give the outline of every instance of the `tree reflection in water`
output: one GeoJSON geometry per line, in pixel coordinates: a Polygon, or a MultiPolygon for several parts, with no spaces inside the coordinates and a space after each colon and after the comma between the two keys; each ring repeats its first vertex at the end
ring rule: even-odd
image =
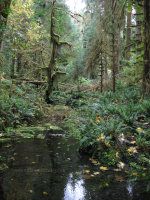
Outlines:
{"type": "Polygon", "coordinates": [[[83,200],[85,199],[86,191],[84,187],[84,181],[81,177],[78,181],[77,179],[73,179],[73,175],[71,172],[69,175],[67,184],[64,191],[64,200],[83,200]]]}

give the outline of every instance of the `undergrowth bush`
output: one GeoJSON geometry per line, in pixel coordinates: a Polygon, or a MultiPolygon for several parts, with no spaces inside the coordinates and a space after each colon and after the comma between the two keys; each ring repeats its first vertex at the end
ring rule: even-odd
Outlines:
{"type": "MultiPolygon", "coordinates": [[[[147,96],[143,97],[141,94],[140,89],[135,87],[130,87],[126,88],[121,88],[115,93],[110,92],[112,91],[107,91],[104,93],[94,97],[94,94],[87,94],[88,98],[84,105],[80,107],[79,103],[75,104],[79,106],[78,114],[77,119],[80,115],[80,120],[78,120],[78,137],[80,140],[80,152],[86,152],[93,156],[93,157],[98,158],[101,163],[111,165],[115,165],[117,166],[119,162],[139,162],[137,159],[142,151],[146,151],[150,150],[150,145],[149,141],[150,137],[149,132],[148,134],[143,130],[148,128],[143,124],[149,120],[150,114],[150,98],[147,96]],[[143,131],[141,136],[141,132],[139,133],[138,129],[143,131]],[[139,150],[135,147],[138,146],[139,150]]],[[[75,126],[73,131],[74,133],[75,126]]]]}
{"type": "Polygon", "coordinates": [[[42,115],[42,112],[36,107],[32,101],[29,101],[32,99],[27,99],[25,98],[23,89],[20,87],[13,85],[11,81],[9,80],[3,80],[3,82],[1,84],[0,93],[1,91],[0,100],[0,131],[5,131],[6,127],[16,127],[20,125],[25,121],[27,123],[33,119],[42,115]]]}

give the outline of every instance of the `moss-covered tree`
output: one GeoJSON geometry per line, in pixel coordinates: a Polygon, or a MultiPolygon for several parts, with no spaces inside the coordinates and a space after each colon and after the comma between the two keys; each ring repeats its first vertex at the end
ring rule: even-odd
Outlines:
{"type": "Polygon", "coordinates": [[[60,34],[59,36],[56,32],[56,25],[55,25],[57,20],[56,17],[56,12],[63,11],[65,12],[65,10],[61,10],[63,9],[57,7],[56,2],[57,4],[57,0],[53,0],[52,3],[51,7],[50,24],[50,41],[51,49],[50,56],[50,60],[48,68],[46,69],[47,71],[47,82],[48,84],[45,95],[45,100],[48,104],[50,101],[50,97],[52,93],[53,89],[54,79],[55,79],[56,65],[56,60],[57,52],[58,48],[64,45],[65,46],[71,46],[68,42],[64,42],[60,41],[60,34]]]}
{"type": "Polygon", "coordinates": [[[8,16],[10,11],[10,8],[11,0],[1,0],[0,3],[0,51],[2,47],[2,42],[3,32],[4,32],[7,21],[8,16]]]}

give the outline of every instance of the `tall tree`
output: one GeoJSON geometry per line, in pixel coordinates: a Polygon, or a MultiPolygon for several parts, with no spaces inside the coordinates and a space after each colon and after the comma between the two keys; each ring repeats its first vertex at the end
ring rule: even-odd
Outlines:
{"type": "Polygon", "coordinates": [[[52,92],[53,88],[53,84],[54,80],[52,79],[54,79],[53,70],[55,69],[56,63],[56,56],[58,44],[59,36],[54,32],[55,24],[55,8],[56,0],[53,0],[51,10],[51,15],[50,20],[51,18],[50,31],[50,38],[51,50],[51,54],[50,61],[49,65],[47,69],[47,77],[48,87],[47,87],[45,99],[48,104],[49,102],[49,98],[52,92]]]}
{"type": "MultiPolygon", "coordinates": [[[[62,12],[62,9],[58,7],[57,8],[56,2],[57,4],[57,0],[53,0],[52,3],[51,7],[50,24],[50,46],[51,44],[50,60],[49,65],[47,69],[47,82],[48,84],[45,96],[45,100],[48,104],[50,101],[50,99],[49,99],[52,93],[53,89],[53,85],[57,69],[56,68],[56,57],[58,52],[58,48],[60,48],[62,46],[70,46],[68,47],[72,46],[67,42],[60,41],[60,34],[59,36],[56,32],[56,18],[57,10],[59,13],[60,9],[62,12]]],[[[66,11],[64,10],[63,10],[64,12],[66,11]]]]}
{"type": "Polygon", "coordinates": [[[131,0],[128,0],[128,4],[127,17],[127,24],[126,39],[126,59],[129,60],[130,60],[131,56],[131,51],[130,53],[131,50],[131,46],[130,48],[131,42],[131,38],[132,30],[131,32],[132,18],[132,5],[131,0]]]}
{"type": "Polygon", "coordinates": [[[150,94],[150,1],[148,0],[144,0],[144,62],[143,79],[143,95],[146,92],[150,94]]]}
{"type": "Polygon", "coordinates": [[[0,51],[2,47],[2,42],[3,32],[4,32],[7,21],[8,16],[10,11],[10,8],[11,0],[1,0],[0,3],[0,51]]]}
{"type": "Polygon", "coordinates": [[[112,37],[112,88],[113,92],[115,92],[116,80],[116,62],[115,47],[115,31],[114,33],[115,27],[115,18],[114,14],[115,8],[115,0],[112,0],[112,22],[111,20],[112,25],[112,29],[111,33],[112,37]]]}

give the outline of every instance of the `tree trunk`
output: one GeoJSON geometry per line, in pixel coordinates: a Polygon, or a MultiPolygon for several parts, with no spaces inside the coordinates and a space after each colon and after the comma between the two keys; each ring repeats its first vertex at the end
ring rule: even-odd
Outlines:
{"type": "Polygon", "coordinates": [[[0,50],[1,52],[2,44],[2,40],[4,31],[6,26],[8,14],[9,14],[8,9],[10,8],[11,0],[0,0],[1,1],[0,4],[0,50]]]}
{"type": "Polygon", "coordinates": [[[112,91],[115,92],[116,78],[116,68],[115,63],[116,65],[115,61],[116,61],[115,55],[116,57],[115,52],[115,40],[114,25],[115,27],[114,18],[114,12],[113,14],[114,6],[114,0],[112,0],[112,91]]]}
{"type": "Polygon", "coordinates": [[[136,52],[136,56],[138,57],[141,52],[141,46],[139,49],[139,45],[141,45],[142,41],[142,30],[141,32],[142,23],[140,18],[138,14],[136,16],[136,45],[137,43],[136,52]]]}
{"type": "MultiPolygon", "coordinates": [[[[142,20],[144,19],[140,19],[142,18],[138,15],[138,11],[136,11],[136,40],[135,38],[136,44],[136,71],[135,76],[138,77],[139,75],[139,68],[140,70],[143,66],[143,62],[142,59],[143,57],[142,52],[143,47],[144,49],[144,45],[142,41],[143,37],[142,39],[142,30],[143,26],[142,25],[142,20]]],[[[143,12],[143,8],[141,8],[141,12],[143,12]]],[[[141,73],[141,70],[140,71],[141,73]]]]}
{"type": "Polygon", "coordinates": [[[21,58],[22,56],[19,52],[17,55],[17,72],[18,74],[21,70],[21,66],[22,66],[21,62],[21,58]]]}
{"type": "Polygon", "coordinates": [[[131,31],[132,17],[132,7],[131,0],[128,0],[128,3],[131,4],[131,9],[128,10],[127,15],[127,24],[126,39],[126,59],[129,60],[131,59],[131,55],[130,50],[131,52],[131,47],[129,46],[131,42],[131,36],[132,32],[131,31]]]}
{"type": "Polygon", "coordinates": [[[50,40],[51,46],[51,56],[49,66],[47,70],[47,81],[48,85],[45,95],[45,101],[48,103],[50,103],[50,101],[49,97],[51,96],[53,89],[53,85],[54,79],[53,72],[55,68],[56,64],[56,59],[57,47],[56,38],[55,40],[56,34],[54,33],[55,23],[54,21],[55,17],[55,6],[56,0],[53,0],[52,4],[51,17],[50,33],[50,37],[51,41],[50,40]]]}
{"type": "Polygon", "coordinates": [[[101,83],[101,94],[103,91],[103,76],[104,72],[103,65],[103,61],[102,52],[101,54],[100,67],[100,74],[101,72],[100,77],[101,75],[101,81],[100,79],[101,83]]]}
{"type": "Polygon", "coordinates": [[[143,94],[147,93],[146,92],[150,94],[150,1],[148,0],[144,0],[144,62],[143,79],[143,94]]]}
{"type": "Polygon", "coordinates": [[[115,36],[116,35],[112,34],[112,88],[113,92],[115,92],[115,88],[116,78],[116,70],[115,67],[116,69],[115,64],[115,36]]]}
{"type": "Polygon", "coordinates": [[[13,55],[12,60],[11,73],[11,78],[13,79],[15,76],[15,57],[13,55]]]}
{"type": "Polygon", "coordinates": [[[91,77],[91,73],[89,69],[88,74],[88,79],[92,78],[91,77]]]}
{"type": "Polygon", "coordinates": [[[108,78],[108,71],[107,67],[108,63],[107,60],[107,56],[105,56],[104,59],[105,62],[104,67],[104,80],[106,81],[108,78]]]}
{"type": "Polygon", "coordinates": [[[56,55],[56,47],[57,47],[55,43],[51,46],[53,46],[52,49],[52,53],[50,62],[49,66],[47,70],[47,74],[48,80],[47,78],[48,87],[46,91],[46,96],[45,100],[48,104],[50,102],[49,97],[51,96],[53,89],[53,84],[54,80],[53,71],[55,69],[56,61],[55,59],[56,55]]]}
{"type": "Polygon", "coordinates": [[[117,51],[116,64],[116,73],[119,74],[120,70],[120,52],[121,38],[121,32],[119,29],[119,32],[117,44],[117,51]]]}
{"type": "Polygon", "coordinates": [[[6,23],[6,19],[2,17],[1,16],[3,15],[0,15],[0,51],[2,51],[2,45],[3,33],[5,29],[6,23]]]}

